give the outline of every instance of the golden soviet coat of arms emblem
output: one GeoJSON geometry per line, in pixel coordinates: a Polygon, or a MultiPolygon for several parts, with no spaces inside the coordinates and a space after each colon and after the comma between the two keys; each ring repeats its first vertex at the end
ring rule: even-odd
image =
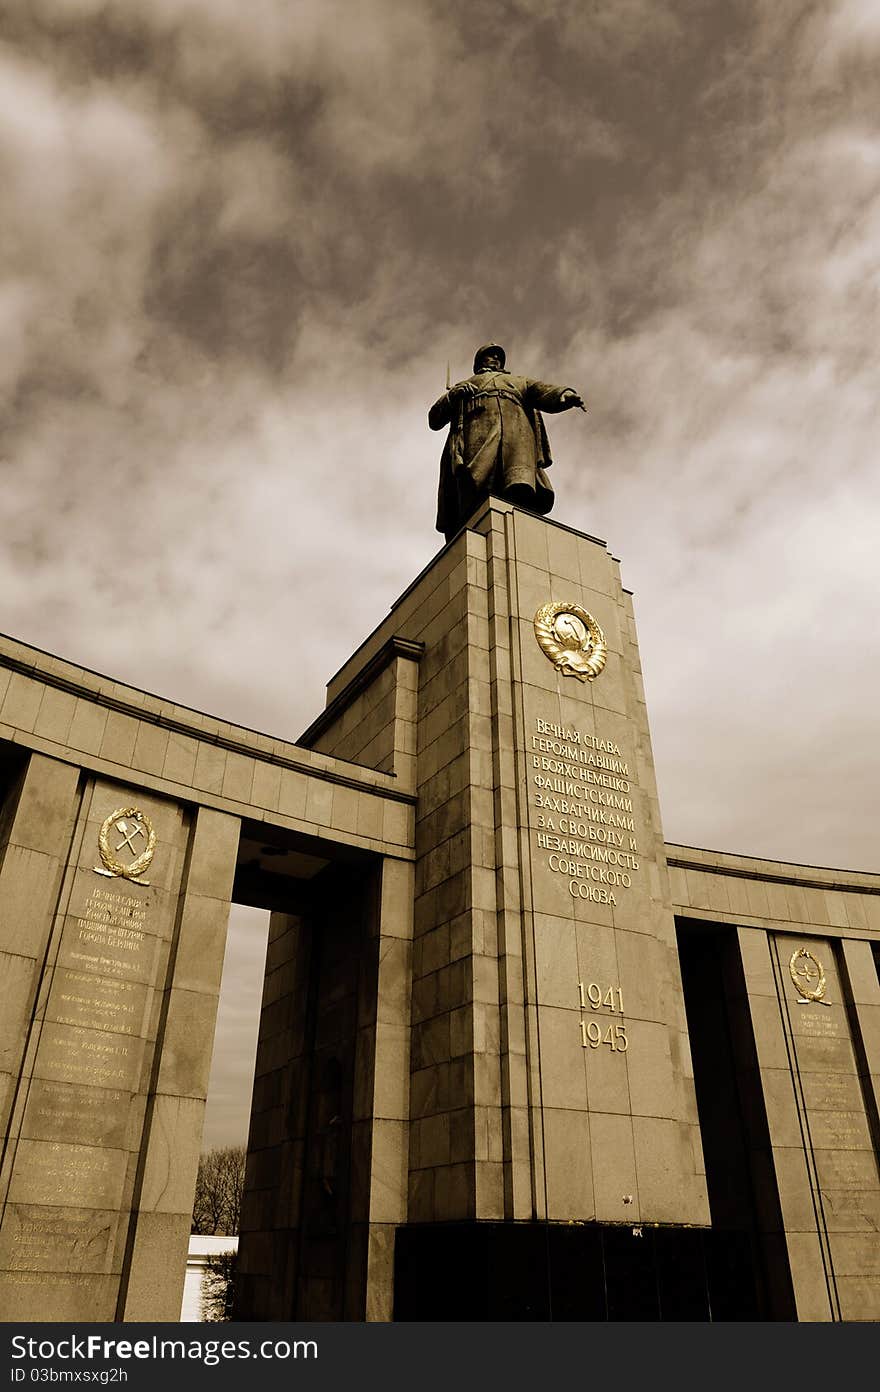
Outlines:
{"type": "Polygon", "coordinates": [[[580,605],[565,600],[545,604],[537,612],[534,619],[534,627],[537,640],[542,650],[555,667],[565,675],[572,675],[583,681],[593,681],[603,671],[607,656],[607,645],[602,629],[593,617],[580,605]]]}
{"type": "Polygon", "coordinates": [[[149,885],[149,881],[139,878],[152,861],[157,839],[153,826],[147,815],[135,807],[125,807],[112,812],[101,825],[98,841],[102,867],[94,867],[95,873],[111,877],[120,877],[140,885],[149,885]],[[128,861],[120,860],[120,853],[131,854],[133,858],[128,861]],[[114,832],[123,839],[114,847],[111,843],[115,839],[114,832]]]}
{"type": "Polygon", "coordinates": [[[790,974],[795,986],[800,993],[798,1004],[805,1004],[815,1002],[830,1006],[830,1002],[823,1000],[826,989],[826,977],[821,962],[806,948],[799,948],[792,954],[789,965],[790,974]]]}

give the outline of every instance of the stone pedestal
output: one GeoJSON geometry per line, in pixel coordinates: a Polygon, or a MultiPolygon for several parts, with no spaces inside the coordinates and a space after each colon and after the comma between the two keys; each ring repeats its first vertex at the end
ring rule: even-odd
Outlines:
{"type": "Polygon", "coordinates": [[[601,542],[493,500],[424,572],[328,688],[335,723],[322,723],[318,748],[335,754],[345,740],[345,693],[392,636],[424,645],[419,674],[415,761],[417,804],[412,1021],[409,1222],[524,1219],[707,1225],[708,1211],[673,921],[632,608],[615,562],[601,542]],[[536,640],[535,615],[553,600],[581,607],[600,625],[608,646],[604,670],[591,682],[555,667],[536,640]]]}

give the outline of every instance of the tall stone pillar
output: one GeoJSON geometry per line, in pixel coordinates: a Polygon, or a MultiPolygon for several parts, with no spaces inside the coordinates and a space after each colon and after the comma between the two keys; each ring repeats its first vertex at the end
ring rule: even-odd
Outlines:
{"type": "Polygon", "coordinates": [[[877,1226],[880,1219],[880,1178],[875,1141],[878,1123],[876,1081],[868,1069],[880,1017],[880,985],[869,942],[799,935],[794,924],[788,933],[741,927],[738,932],[746,996],[740,1010],[740,1034],[746,1027],[752,1038],[770,1147],[763,1166],[755,1156],[756,1195],[764,1213],[768,1194],[776,1196],[798,1320],[804,1321],[865,1320],[877,1315],[877,1226]]]}
{"type": "Polygon", "coordinates": [[[238,831],[238,819],[213,812],[192,813],[181,805],[33,755],[9,830],[0,881],[0,917],[17,961],[18,1007],[12,1038],[23,1041],[20,1058],[10,1059],[12,1085],[2,1172],[3,1209],[0,1224],[0,1309],[5,1320],[33,1317],[37,1291],[41,1318],[48,1320],[176,1319],[178,1313],[238,831]]]}
{"type": "Polygon", "coordinates": [[[46,954],[63,872],[67,862],[79,799],[79,770],[73,766],[33,753],[7,798],[0,829],[2,848],[0,864],[0,1134],[6,1135],[23,1062],[30,1021],[46,954]]]}
{"type": "Polygon", "coordinates": [[[517,1219],[708,1225],[709,1217],[669,886],[631,601],[603,543],[494,500],[426,574],[398,610],[399,631],[426,644],[420,671],[410,1221],[517,1219]],[[451,569],[442,588],[440,567],[451,569]]]}
{"type": "Polygon", "coordinates": [[[413,863],[386,857],[382,867],[378,923],[375,1040],[365,1098],[370,1136],[369,1159],[369,1194],[367,1216],[366,1290],[363,1317],[370,1321],[390,1321],[393,1316],[394,1272],[394,1246],[396,1227],[407,1220],[408,1184],[410,1055],[411,1039],[413,863]]]}
{"type": "Polygon", "coordinates": [[[187,853],[178,904],[175,942],[163,993],[133,1205],[134,1213],[117,1318],[129,1321],[173,1321],[179,1317],[199,1158],[239,834],[238,818],[202,807],[196,813],[187,853]]]}

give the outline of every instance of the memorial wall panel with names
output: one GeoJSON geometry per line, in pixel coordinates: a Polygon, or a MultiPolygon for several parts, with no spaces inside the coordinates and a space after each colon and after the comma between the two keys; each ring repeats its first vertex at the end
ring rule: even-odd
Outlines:
{"type": "Polygon", "coordinates": [[[803,1118],[804,1139],[815,1176],[822,1225],[827,1237],[830,1265],[843,1319],[864,1317],[862,1312],[876,1304],[878,1232],[880,1228],[880,1172],[865,1092],[853,1039],[853,1015],[838,968],[838,945],[829,939],[772,934],[773,952],[793,1054],[794,1077],[803,1118]]]}
{"type": "Polygon", "coordinates": [[[0,1301],[11,1310],[19,1305],[14,1288],[28,1286],[28,1273],[39,1272],[42,1283],[64,1287],[72,1311],[94,1298],[93,1317],[113,1319],[116,1286],[99,1278],[121,1271],[142,1136],[147,1092],[175,920],[188,824],[179,806],[98,780],[84,800],[75,866],[70,866],[36,1007],[29,1067],[20,1084],[20,1127],[14,1139],[0,1238],[0,1301]],[[130,878],[112,867],[129,865],[140,856],[148,865],[130,878]]]}

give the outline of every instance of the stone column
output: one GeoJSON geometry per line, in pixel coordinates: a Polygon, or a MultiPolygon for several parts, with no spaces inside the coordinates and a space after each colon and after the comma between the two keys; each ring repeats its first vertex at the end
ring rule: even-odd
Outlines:
{"type": "Polygon", "coordinates": [[[857,1059],[868,1112],[876,1138],[876,1143],[880,1148],[880,1071],[880,1015],[880,958],[875,957],[872,943],[864,940],[843,938],[841,942],[845,979],[853,1016],[857,1025],[858,1040],[857,1059]]]}
{"type": "Polygon", "coordinates": [[[880,990],[869,944],[804,935],[738,929],[748,1008],[770,1138],[772,1171],[758,1189],[776,1183],[798,1319],[814,1321],[876,1319],[878,1278],[876,1232],[880,1214],[880,1178],[876,1149],[876,1100],[864,1045],[880,1016],[880,990]],[[799,962],[811,971],[805,996],[796,983],[799,962]],[[809,981],[817,985],[821,972],[825,979],[820,991],[810,993],[809,981]]]}
{"type": "Polygon", "coordinates": [[[129,1243],[126,1275],[117,1318],[128,1321],[173,1321],[179,1318],[209,1077],[240,826],[238,818],[202,807],[197,813],[184,873],[169,985],[165,989],[134,1200],[135,1213],[129,1243]]]}
{"type": "MultiPolygon", "coordinates": [[[[19,1073],[3,1168],[5,1202],[0,1230],[0,1301],[7,1320],[32,1316],[34,1289],[39,1287],[41,1319],[52,1320],[177,1319],[222,957],[225,921],[237,843],[238,820],[215,812],[197,813],[136,788],[88,778],[71,832],[55,826],[55,848],[64,865],[59,892],[49,891],[52,929],[41,937],[32,915],[20,920],[34,936],[37,983],[19,1073]],[[139,856],[145,856],[142,870],[119,874],[139,856]]],[[[21,827],[72,818],[74,770],[40,759],[23,787],[21,827]]],[[[29,830],[21,849],[39,850],[32,895],[39,904],[39,875],[50,875],[46,846],[37,847],[29,830]]]]}
{"type": "MultiPolygon", "coordinates": [[[[4,808],[0,836],[0,1055],[0,1134],[6,1137],[23,1060],[36,993],[47,949],[64,867],[67,863],[79,798],[79,768],[32,753],[4,808]]],[[[0,1198],[4,1198],[9,1171],[3,1167],[4,1185],[0,1198]]]]}
{"type": "MultiPolygon", "coordinates": [[[[497,1039],[504,1160],[504,1216],[533,1216],[553,1220],[708,1224],[708,1209],[670,891],[631,598],[621,585],[619,567],[601,542],[518,511],[493,507],[479,525],[486,535],[488,638],[485,669],[490,695],[497,949],[494,961],[474,959],[475,998],[488,1010],[476,1085],[485,1074],[486,1126],[493,1136],[495,1110],[491,1055],[497,1039]],[[603,631],[606,647],[605,664],[592,680],[579,678],[542,649],[535,621],[551,605],[586,613],[603,631]]],[[[494,1216],[478,1185],[477,1216],[494,1216]]]]}
{"type": "Polygon", "coordinates": [[[808,1168],[803,1126],[793,1072],[793,1047],[783,1019],[774,963],[775,957],[771,936],[763,929],[739,927],[737,931],[746,999],[738,1003],[732,1015],[740,1060],[753,1057],[758,1072],[757,1091],[763,1099],[769,1153],[759,1139],[761,1128],[752,1125],[748,1133],[755,1197],[762,1239],[770,1244],[781,1240],[785,1245],[798,1319],[829,1322],[833,1317],[826,1253],[818,1224],[814,1196],[815,1185],[808,1168]]]}
{"type": "Polygon", "coordinates": [[[426,645],[420,668],[418,728],[410,1222],[522,1219],[708,1225],[709,1215],[669,885],[631,600],[603,543],[492,500],[410,591],[401,631],[426,645]],[[552,602],[581,609],[600,624],[608,644],[604,669],[590,682],[562,670],[538,645],[535,615],[552,602]]]}
{"type": "Polygon", "coordinates": [[[413,864],[386,857],[383,862],[378,927],[379,938],[374,1059],[368,1102],[371,1131],[365,1318],[369,1321],[390,1321],[393,1317],[394,1259],[395,1228],[407,1220],[410,1059],[410,1025],[412,978],[413,864]]]}

